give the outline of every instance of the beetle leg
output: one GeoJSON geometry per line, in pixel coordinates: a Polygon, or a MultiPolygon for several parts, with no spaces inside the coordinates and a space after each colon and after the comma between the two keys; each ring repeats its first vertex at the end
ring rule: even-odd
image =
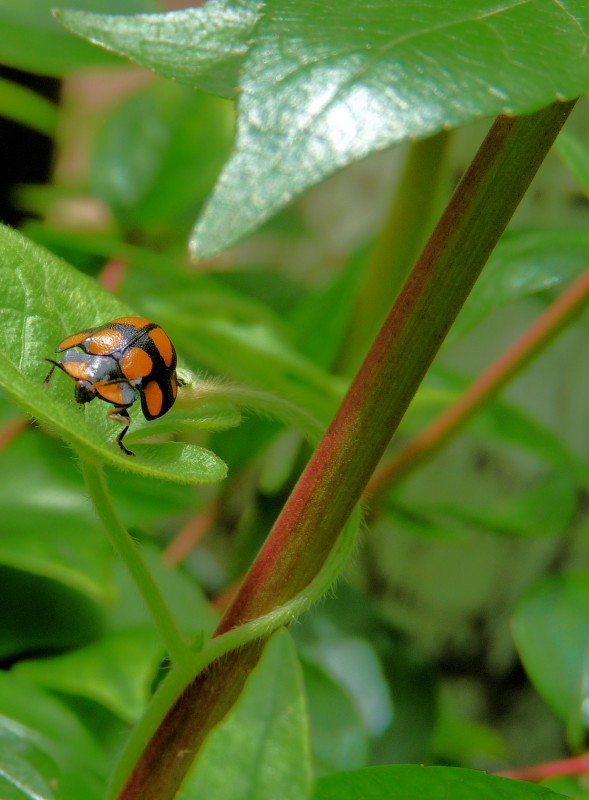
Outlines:
{"type": "Polygon", "coordinates": [[[45,379],[43,383],[43,389],[47,388],[50,380],[56,367],[60,366],[58,362],[57,362],[52,359],[44,359],[52,364],[50,370],[45,379]]]}
{"type": "Polygon", "coordinates": [[[116,439],[117,442],[122,451],[128,455],[134,456],[135,454],[126,448],[122,442],[122,440],[126,434],[131,423],[131,419],[128,414],[127,407],[123,406],[124,407],[116,407],[111,411],[107,413],[107,416],[114,421],[117,421],[125,426],[116,439]]]}

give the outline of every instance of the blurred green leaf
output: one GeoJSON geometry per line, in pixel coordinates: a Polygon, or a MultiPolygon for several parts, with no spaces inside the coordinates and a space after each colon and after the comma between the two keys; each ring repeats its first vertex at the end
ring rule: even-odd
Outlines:
{"type": "MultiPolygon", "coordinates": [[[[488,505],[478,504],[472,508],[458,502],[450,503],[429,503],[425,501],[414,513],[415,518],[419,518],[421,512],[432,520],[437,519],[440,528],[459,529],[466,523],[496,533],[515,536],[540,536],[544,535],[557,536],[563,534],[576,514],[578,505],[577,486],[566,473],[554,472],[535,482],[528,488],[510,497],[505,497],[488,505]]],[[[405,508],[405,515],[409,511],[405,508]]]]}
{"type": "Polygon", "coordinates": [[[128,723],[136,722],[144,710],[150,695],[155,673],[164,656],[164,649],[154,632],[150,628],[126,630],[108,635],[93,643],[68,653],[48,658],[31,659],[20,663],[13,668],[14,673],[42,686],[68,694],[80,695],[100,703],[128,723]]]}
{"type": "Polygon", "coordinates": [[[433,800],[471,800],[475,797],[491,800],[549,800],[563,797],[547,789],[527,783],[493,776],[472,770],[447,767],[425,767],[417,765],[399,765],[386,767],[378,767],[343,773],[322,778],[317,783],[313,800],[356,800],[360,797],[364,800],[405,800],[409,798],[433,800]]]}
{"type": "Polygon", "coordinates": [[[584,785],[584,775],[577,777],[559,776],[542,781],[542,785],[573,800],[589,800],[589,790],[584,785]]]}
{"type": "MultiPolygon", "coordinates": [[[[589,468],[584,458],[578,456],[564,440],[560,433],[537,420],[526,410],[499,398],[494,398],[478,411],[468,423],[468,430],[486,440],[501,441],[530,453],[554,468],[566,471],[571,479],[583,486],[589,486],[589,468]]],[[[406,421],[414,423],[410,431],[418,430],[431,422],[435,415],[443,411],[457,399],[460,393],[468,388],[473,381],[437,363],[416,396],[406,421]]]]}
{"type": "Polygon", "coordinates": [[[564,130],[559,134],[555,146],[558,153],[578,183],[585,195],[589,198],[589,146],[587,141],[583,141],[569,130],[564,130]]]}
{"type": "Polygon", "coordinates": [[[303,648],[306,658],[322,668],[329,675],[347,690],[348,694],[353,698],[366,730],[375,738],[391,725],[394,717],[394,709],[389,688],[386,682],[381,663],[372,645],[364,639],[357,637],[331,635],[322,637],[313,644],[308,644],[303,648]]]}
{"type": "Polygon", "coordinates": [[[559,287],[563,282],[579,275],[589,267],[589,233],[585,230],[542,230],[516,231],[505,235],[497,245],[452,329],[448,342],[464,334],[494,310],[514,301],[559,287]]]}
{"type": "Polygon", "coordinates": [[[209,797],[221,800],[250,797],[259,800],[303,800],[311,796],[311,775],[309,757],[307,721],[302,678],[294,647],[288,634],[283,631],[276,634],[267,646],[261,661],[252,674],[237,704],[205,743],[202,753],[184,788],[187,797],[209,797]]]}
{"type": "Polygon", "coordinates": [[[584,572],[547,576],[536,582],[530,590],[526,592],[516,607],[512,624],[514,637],[521,659],[532,682],[544,699],[567,726],[570,738],[580,746],[583,733],[589,725],[587,706],[589,702],[588,658],[589,648],[589,574],[584,572]]]}
{"type": "MultiPolygon", "coordinates": [[[[203,591],[194,580],[180,569],[171,567],[164,562],[161,552],[156,548],[145,543],[141,546],[141,555],[160,590],[179,627],[185,635],[192,638],[211,635],[218,621],[218,616],[213,610],[203,591]]],[[[117,561],[113,571],[119,595],[117,603],[107,608],[105,613],[108,630],[115,632],[152,625],[152,619],[138,590],[122,562],[117,561]]]]}
{"type": "Polygon", "coordinates": [[[418,761],[426,757],[436,715],[436,692],[433,673],[404,637],[381,618],[373,607],[372,598],[343,583],[338,589],[337,599],[328,599],[308,613],[300,625],[292,630],[303,659],[306,680],[310,676],[311,682],[308,686],[314,755],[320,768],[330,765],[329,772],[360,767],[366,764],[418,761]],[[318,688],[323,686],[327,693],[323,699],[317,696],[318,688]],[[348,706],[349,702],[356,712],[352,715],[348,706]],[[336,686],[344,696],[339,698],[336,686]]]}
{"type": "Polygon", "coordinates": [[[238,87],[238,76],[258,15],[259,0],[211,0],[200,7],[160,14],[125,16],[113,16],[65,10],[56,11],[56,17],[65,27],[97,44],[125,56],[167,77],[214,94],[229,97],[234,96],[238,87]]]}
{"type": "Polygon", "coordinates": [[[10,673],[0,671],[0,792],[3,799],[34,800],[99,800],[104,797],[106,766],[104,754],[76,716],[56,699],[35,685],[10,673]]]}
{"type": "Polygon", "coordinates": [[[167,81],[155,81],[141,91],[124,100],[108,114],[100,127],[92,153],[90,176],[90,190],[111,208],[117,219],[128,229],[144,228],[154,240],[164,232],[167,237],[186,237],[202,203],[210,191],[221,167],[229,152],[232,123],[230,105],[214,97],[196,93],[183,86],[167,81]]]}
{"type": "Polygon", "coordinates": [[[191,248],[199,258],[219,252],[256,227],[306,189],[347,164],[411,137],[424,138],[446,128],[462,126],[483,116],[530,113],[558,99],[575,98],[589,87],[589,67],[584,57],[589,32],[583,0],[562,6],[547,0],[526,3],[510,0],[499,5],[488,0],[455,0],[450,4],[427,4],[414,0],[391,4],[388,0],[377,0],[369,5],[331,0],[318,6],[313,0],[275,0],[264,7],[241,74],[236,147],[193,234],[191,248]]]}
{"type": "Polygon", "coordinates": [[[3,515],[2,534],[0,538],[0,563],[27,572],[59,581],[93,598],[104,601],[112,598],[114,590],[111,575],[113,556],[112,550],[92,512],[83,484],[78,474],[64,471],[63,463],[69,461],[67,452],[53,442],[47,442],[33,431],[26,431],[12,443],[4,458],[0,458],[0,503],[3,515]]]}
{"type": "Polygon", "coordinates": [[[353,256],[344,267],[327,285],[312,292],[307,299],[300,303],[288,317],[296,332],[296,341],[302,353],[326,369],[330,369],[340,352],[341,346],[355,303],[356,292],[360,273],[365,261],[365,252],[353,256]]]}
{"type": "Polygon", "coordinates": [[[309,709],[312,748],[316,773],[320,775],[342,770],[360,768],[368,764],[370,749],[370,740],[358,709],[349,695],[340,684],[326,673],[321,667],[307,661],[303,658],[302,664],[309,709]]]}
{"type": "MultiPolygon", "coordinates": [[[[39,74],[62,76],[74,69],[83,67],[116,65],[119,60],[67,34],[51,16],[55,3],[51,0],[30,0],[16,4],[8,0],[0,0],[0,63],[23,70],[39,74]]],[[[115,10],[129,14],[154,10],[155,3],[148,0],[71,0],[68,4],[70,8],[90,8],[106,12],[115,10]]]]}
{"type": "Polygon", "coordinates": [[[135,445],[136,458],[125,456],[113,442],[113,423],[104,416],[103,403],[88,405],[79,410],[71,400],[72,384],[63,374],[56,375],[48,391],[43,391],[43,380],[46,374],[46,358],[53,354],[56,344],[67,335],[129,313],[125,307],[90,280],[9,228],[0,228],[0,282],[3,288],[5,303],[0,310],[0,384],[21,408],[60,433],[63,438],[81,450],[92,453],[100,460],[139,474],[183,483],[219,481],[225,476],[226,467],[215,455],[203,448],[175,443],[165,443],[155,446],[135,445]]]}
{"type": "Polygon", "coordinates": [[[2,621],[0,625],[0,661],[25,657],[33,654],[58,652],[87,644],[98,636],[102,627],[99,607],[80,592],[69,588],[65,583],[40,577],[23,571],[0,567],[0,584],[2,588],[2,621]]]}

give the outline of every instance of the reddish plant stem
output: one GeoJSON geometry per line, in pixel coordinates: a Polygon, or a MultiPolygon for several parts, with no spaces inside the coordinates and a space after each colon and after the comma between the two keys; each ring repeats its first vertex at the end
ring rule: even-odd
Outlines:
{"type": "MultiPolygon", "coordinates": [[[[553,105],[527,117],[497,119],[461,182],[355,378],[331,426],[315,452],[217,630],[217,635],[269,612],[301,592],[320,571],[429,366],[483,266],[574,104],[553,105]]],[[[196,677],[174,704],[149,743],[119,797],[123,800],[172,800],[203,740],[234,702],[261,653],[263,637],[225,655],[196,677]]]]}
{"type": "Polygon", "coordinates": [[[554,776],[569,776],[582,775],[589,772],[589,753],[585,753],[574,757],[517,769],[498,772],[494,774],[502,777],[506,777],[518,780],[533,782],[538,782],[554,776]]]}
{"type": "Polygon", "coordinates": [[[589,301],[589,270],[587,270],[545,311],[533,325],[486,370],[482,373],[454,404],[442,413],[407,445],[397,455],[392,461],[376,472],[366,488],[366,494],[374,496],[390,488],[439,451],[471,418],[483,406],[520,372],[543,350],[589,301]]]}
{"type": "Polygon", "coordinates": [[[210,506],[200,513],[195,515],[184,525],[165,550],[163,554],[164,561],[171,566],[177,566],[191,552],[204,537],[211,528],[217,517],[219,508],[217,503],[211,503],[210,506]]]}
{"type": "Polygon", "coordinates": [[[30,425],[30,420],[25,418],[16,418],[5,423],[0,429],[0,452],[2,451],[18,436],[30,425]]]}

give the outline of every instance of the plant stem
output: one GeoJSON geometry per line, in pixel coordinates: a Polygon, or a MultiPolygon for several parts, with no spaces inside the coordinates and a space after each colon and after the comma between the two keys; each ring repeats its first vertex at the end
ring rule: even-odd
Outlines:
{"type": "MultiPolygon", "coordinates": [[[[260,617],[299,593],[317,576],[337,542],[342,527],[359,498],[390,439],[483,266],[571,110],[574,103],[556,104],[526,117],[497,119],[461,182],[355,378],[333,422],[309,462],[218,629],[217,635],[260,617]]],[[[207,734],[233,704],[258,658],[269,631],[265,631],[259,640],[250,642],[214,661],[192,681],[167,714],[135,768],[120,796],[122,800],[172,800],[207,734]]]]}
{"type": "Polygon", "coordinates": [[[445,175],[446,157],[450,135],[449,131],[442,131],[426,139],[411,142],[408,147],[407,157],[386,218],[365,266],[354,310],[350,317],[350,325],[340,357],[340,370],[351,375],[357,368],[401,289],[420,250],[431,230],[441,193],[441,187],[445,175]]]}
{"type": "Polygon", "coordinates": [[[589,773],[589,753],[583,753],[583,754],[570,758],[512,770],[498,772],[494,774],[504,777],[525,781],[538,782],[554,776],[558,776],[583,775],[589,773]]]}
{"type": "Polygon", "coordinates": [[[589,301],[589,270],[587,270],[545,311],[533,325],[486,370],[481,374],[453,405],[443,412],[396,455],[392,461],[376,472],[366,488],[366,494],[373,497],[397,483],[440,450],[472,417],[482,407],[551,343],[561,331],[589,301]]]}
{"type": "Polygon", "coordinates": [[[185,642],[151,574],[145,564],[131,537],[119,519],[111,500],[102,469],[81,456],[80,461],[84,478],[96,512],[102,523],[112,545],[131,575],[150,613],[155,626],[159,633],[172,663],[179,666],[186,666],[190,664],[193,657],[191,649],[185,642]]]}

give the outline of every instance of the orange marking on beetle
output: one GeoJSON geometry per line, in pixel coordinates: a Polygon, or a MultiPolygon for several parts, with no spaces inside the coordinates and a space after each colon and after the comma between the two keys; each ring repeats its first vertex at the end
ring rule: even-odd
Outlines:
{"type": "Polygon", "coordinates": [[[169,338],[160,326],[149,331],[149,335],[163,359],[167,367],[171,366],[173,359],[173,347],[169,338]]]}
{"type": "Polygon", "coordinates": [[[138,329],[141,329],[152,323],[151,321],[144,318],[138,317],[130,316],[128,317],[124,317],[118,318],[114,320],[109,324],[122,324],[131,325],[138,329]]]}
{"type": "Polygon", "coordinates": [[[123,334],[111,328],[105,328],[91,336],[88,346],[89,353],[96,355],[110,355],[124,345],[125,340],[123,334]]]}
{"type": "Polygon", "coordinates": [[[163,395],[160,387],[156,381],[150,381],[143,389],[143,393],[146,405],[149,412],[152,417],[157,417],[161,412],[163,404],[163,395]]]}
{"type": "Polygon", "coordinates": [[[126,351],[119,363],[123,374],[129,381],[144,377],[150,374],[153,368],[153,362],[150,356],[141,347],[133,347],[126,351]]]}
{"type": "Polygon", "coordinates": [[[88,336],[91,335],[89,331],[86,330],[72,335],[68,337],[60,343],[56,349],[56,352],[60,352],[68,349],[74,347],[81,345],[88,336]]]}
{"type": "Polygon", "coordinates": [[[94,387],[98,395],[103,399],[116,405],[125,405],[125,403],[121,389],[119,384],[113,383],[95,383],[94,387]]]}
{"type": "Polygon", "coordinates": [[[89,381],[88,375],[89,369],[89,365],[84,363],[68,362],[67,363],[60,365],[64,372],[74,380],[89,381]]]}
{"type": "Polygon", "coordinates": [[[170,378],[170,386],[173,398],[176,399],[178,386],[176,376],[174,373],[170,378]]]}

